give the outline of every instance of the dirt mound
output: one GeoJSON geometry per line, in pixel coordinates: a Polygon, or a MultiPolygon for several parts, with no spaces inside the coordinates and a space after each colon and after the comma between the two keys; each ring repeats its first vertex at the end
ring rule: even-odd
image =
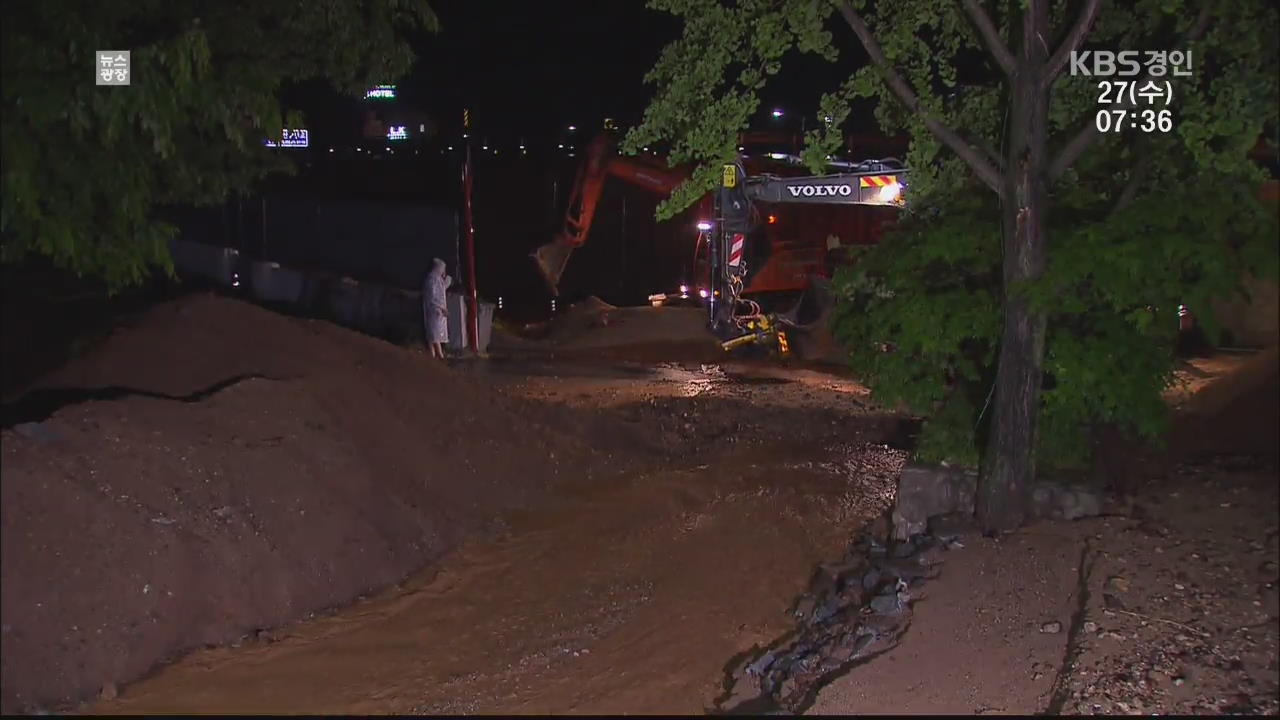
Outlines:
{"type": "Polygon", "coordinates": [[[563,344],[578,347],[598,347],[660,342],[698,342],[714,346],[714,340],[707,330],[705,311],[699,308],[649,307],[629,307],[578,313],[559,320],[561,324],[553,336],[563,344]]]}
{"type": "Polygon", "coordinates": [[[605,312],[619,309],[618,306],[613,305],[595,296],[590,296],[570,306],[572,311],[578,313],[605,312]]]}
{"type": "Polygon", "coordinates": [[[705,309],[697,307],[617,307],[593,296],[565,308],[550,320],[521,327],[495,328],[490,348],[493,353],[513,356],[553,355],[560,358],[662,362],[666,361],[719,362],[726,358],[726,353],[708,330],[705,309]]]}
{"type": "Polygon", "coordinates": [[[70,365],[45,378],[6,410],[0,489],[3,618],[2,701],[4,712],[62,706],[144,675],[158,662],[194,647],[227,642],[347,602],[424,566],[505,510],[528,505],[554,479],[599,466],[606,428],[584,442],[553,430],[545,413],[531,423],[524,407],[467,377],[389,344],[324,323],[281,317],[242,302],[202,294],[154,308],[70,365]],[[97,388],[86,396],[65,388],[97,388]]]}
{"type": "Polygon", "coordinates": [[[1280,434],[1280,349],[1273,347],[1254,355],[1228,373],[1205,384],[1204,388],[1191,395],[1175,414],[1169,445],[1181,457],[1195,457],[1207,452],[1251,454],[1276,457],[1280,452],[1276,439],[1280,434]]]}

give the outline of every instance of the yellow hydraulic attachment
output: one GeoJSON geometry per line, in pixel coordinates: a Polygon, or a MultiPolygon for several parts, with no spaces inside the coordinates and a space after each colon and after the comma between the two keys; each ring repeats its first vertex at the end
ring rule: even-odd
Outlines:
{"type": "Polygon", "coordinates": [[[790,352],[790,348],[786,334],[779,326],[778,320],[770,315],[761,315],[743,322],[747,334],[722,342],[722,348],[727,352],[744,345],[759,343],[775,345],[782,356],[787,356],[790,352]]]}

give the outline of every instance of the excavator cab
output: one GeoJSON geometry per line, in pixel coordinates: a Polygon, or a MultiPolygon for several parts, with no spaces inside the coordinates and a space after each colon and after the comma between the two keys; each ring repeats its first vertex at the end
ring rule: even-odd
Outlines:
{"type": "Polygon", "coordinates": [[[761,222],[756,203],[784,204],[865,205],[900,207],[905,203],[906,168],[894,159],[858,163],[832,163],[834,168],[848,171],[816,176],[747,175],[741,162],[724,165],[721,182],[715,196],[716,220],[710,233],[709,254],[712,278],[707,323],[726,351],[753,344],[769,345],[784,357],[793,351],[788,334],[806,336],[807,344],[815,348],[832,349],[835,342],[815,336],[830,334],[826,326],[835,299],[826,280],[811,276],[799,301],[790,311],[765,313],[757,301],[743,295],[751,272],[748,247],[761,222]]]}

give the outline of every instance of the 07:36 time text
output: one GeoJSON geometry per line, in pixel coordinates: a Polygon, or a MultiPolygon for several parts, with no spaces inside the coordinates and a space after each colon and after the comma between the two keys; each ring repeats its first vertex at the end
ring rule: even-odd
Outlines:
{"type": "Polygon", "coordinates": [[[1139,111],[1133,111],[1118,109],[1102,109],[1097,112],[1095,119],[1096,128],[1100,133],[1117,132],[1127,129],[1137,129],[1147,133],[1159,132],[1164,133],[1170,132],[1173,127],[1172,111],[1168,109],[1146,109],[1139,111]]]}

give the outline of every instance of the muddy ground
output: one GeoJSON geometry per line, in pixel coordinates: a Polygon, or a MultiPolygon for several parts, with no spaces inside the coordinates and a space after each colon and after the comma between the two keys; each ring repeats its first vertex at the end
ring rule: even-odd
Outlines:
{"type": "MultiPolygon", "coordinates": [[[[701,713],[712,708],[734,656],[777,639],[794,625],[788,610],[818,562],[834,558],[887,507],[915,424],[874,407],[856,380],[825,368],[705,360],[694,338],[670,346],[560,342],[442,368],[415,354],[302,320],[227,344],[216,338],[274,320],[237,304],[237,320],[194,335],[177,363],[143,365],[148,354],[175,353],[165,339],[191,332],[182,311],[138,320],[140,335],[46,380],[45,386],[129,385],[183,396],[229,374],[263,372],[292,380],[248,379],[187,403],[134,395],[74,403],[36,425],[4,432],[5,705],[26,710],[64,708],[97,693],[87,712],[564,713],[701,713]],[[89,472],[136,477],[124,501],[80,487],[89,472]],[[152,487],[198,488],[209,482],[224,494],[185,504],[145,493],[152,487]],[[257,525],[199,524],[223,507],[263,509],[257,525]],[[16,699],[10,669],[41,693],[16,699]],[[304,497],[314,525],[281,504],[304,497]],[[157,599],[189,587],[173,614],[157,599]],[[47,615],[25,607],[29,600],[60,603],[47,615]],[[87,590],[104,599],[77,604],[62,599],[87,590]],[[45,663],[24,677],[19,664],[32,656],[45,663]],[[333,571],[303,582],[328,557],[333,571]],[[388,415],[396,419],[389,438],[378,432],[388,415]],[[11,651],[21,627],[24,656],[11,651]],[[77,428],[86,412],[98,426],[77,428]]],[[[808,710],[827,713],[1218,712],[1277,710],[1277,498],[1274,355],[1198,361],[1185,374],[1198,383],[1170,400],[1188,407],[1177,454],[1146,463],[1132,495],[1109,516],[1070,523],[1043,523],[1002,539],[966,536],[916,603],[902,644],[823,687],[808,710]]]]}
{"type": "Polygon", "coordinates": [[[507,396],[397,347],[325,323],[283,317],[235,300],[199,294],[135,315],[97,348],[47,376],[4,405],[3,462],[0,468],[3,575],[3,709],[62,707],[97,694],[102,687],[136,680],[161,661],[339,605],[403,579],[493,522],[504,510],[531,506],[562,476],[615,474],[610,456],[663,457],[632,425],[579,413],[561,423],[555,410],[507,396]]]}

